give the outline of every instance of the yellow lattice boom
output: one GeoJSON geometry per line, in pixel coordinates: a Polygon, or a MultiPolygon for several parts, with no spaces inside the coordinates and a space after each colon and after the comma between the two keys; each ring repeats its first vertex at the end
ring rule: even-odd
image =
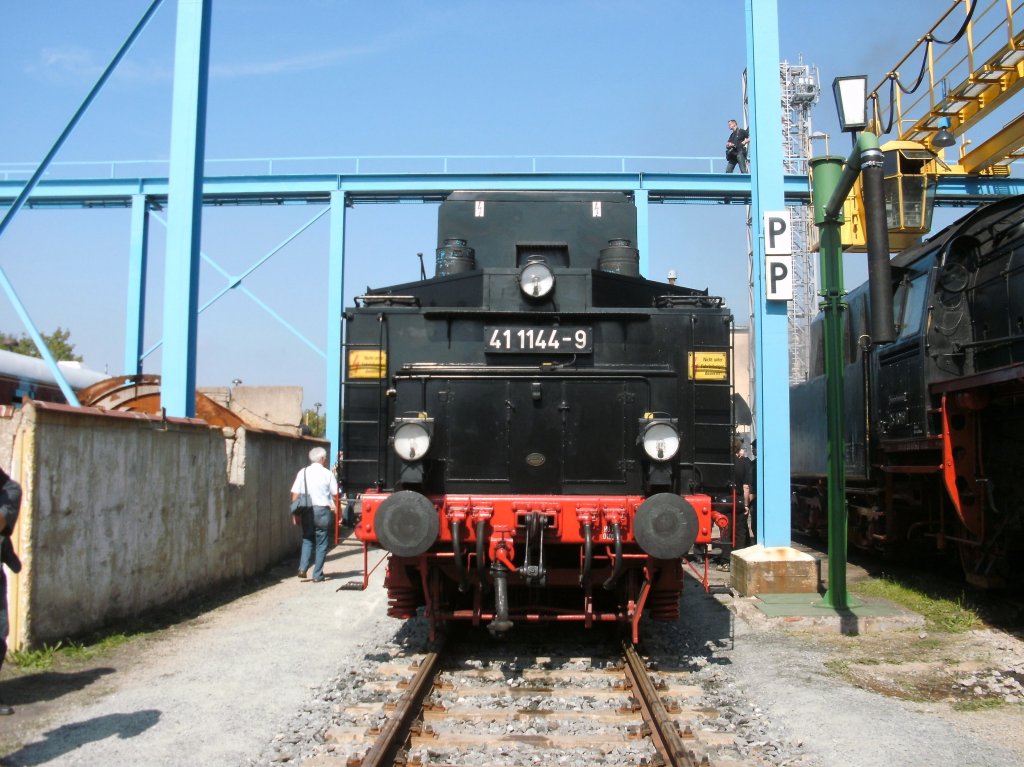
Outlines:
{"type": "MultiPolygon", "coordinates": [[[[1024,112],[991,128],[984,120],[1020,106],[1017,97],[1024,85],[1024,0],[955,0],[868,96],[873,132],[880,136],[885,159],[886,203],[890,227],[890,246],[894,250],[908,246],[931,229],[931,203],[937,178],[944,174],[1009,175],[1011,162],[1024,158],[1024,112]],[[945,127],[957,141],[956,157],[947,158],[943,147],[934,145],[935,136],[945,127]],[[896,140],[883,142],[887,134],[896,140]],[[976,135],[968,137],[968,128],[976,135]]],[[[863,203],[858,184],[851,193],[845,209],[843,241],[852,250],[864,250],[863,203]]]]}

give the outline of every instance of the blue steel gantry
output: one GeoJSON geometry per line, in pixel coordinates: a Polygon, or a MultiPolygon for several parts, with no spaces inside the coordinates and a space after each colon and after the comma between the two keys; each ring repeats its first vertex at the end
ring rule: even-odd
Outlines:
{"type": "MultiPolygon", "coordinates": [[[[778,130],[781,120],[777,0],[744,0],[750,94],[751,176],[706,173],[363,174],[235,176],[203,178],[205,110],[211,0],[178,0],[170,172],[167,178],[39,180],[63,140],[58,141],[30,181],[0,181],[0,206],[9,206],[0,228],[22,207],[131,207],[132,230],[125,342],[125,372],[131,374],[141,370],[149,218],[155,209],[169,208],[163,328],[164,336],[162,403],[170,416],[191,416],[194,411],[197,295],[201,207],[205,205],[306,203],[323,207],[330,216],[327,328],[327,390],[328,438],[336,449],[339,435],[345,223],[347,206],[367,202],[440,199],[453,190],[614,190],[629,193],[637,204],[642,273],[647,271],[649,204],[677,202],[725,202],[752,205],[754,310],[754,352],[758,374],[756,427],[762,449],[758,467],[760,543],[768,547],[789,546],[789,468],[788,337],[786,303],[767,300],[764,288],[763,213],[810,202],[807,176],[785,176],[778,130]]],[[[994,177],[943,176],[938,187],[938,202],[967,204],[1024,192],[1024,181],[994,177]]],[[[45,356],[45,347],[1,270],[0,281],[45,356]]],[[[162,0],[154,0],[143,20],[108,69],[112,69],[162,0]]],[[[227,276],[229,288],[240,284],[246,274],[227,276]]],[[[49,365],[58,382],[64,380],[55,363],[49,365]]]]}

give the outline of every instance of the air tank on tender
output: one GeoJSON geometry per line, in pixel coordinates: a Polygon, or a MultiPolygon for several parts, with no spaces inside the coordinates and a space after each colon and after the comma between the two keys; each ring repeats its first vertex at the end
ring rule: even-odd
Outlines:
{"type": "Polygon", "coordinates": [[[453,237],[445,239],[443,245],[436,249],[435,277],[442,277],[474,270],[476,267],[475,250],[467,245],[467,240],[453,237]]]}
{"type": "Polygon", "coordinates": [[[631,247],[630,239],[612,239],[608,241],[608,246],[600,251],[599,270],[615,273],[626,276],[639,277],[639,253],[637,248],[631,247]]]}

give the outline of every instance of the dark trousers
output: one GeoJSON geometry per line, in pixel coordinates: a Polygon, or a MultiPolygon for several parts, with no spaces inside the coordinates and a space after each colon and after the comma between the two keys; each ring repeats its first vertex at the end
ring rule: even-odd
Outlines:
{"type": "Polygon", "coordinates": [[[735,528],[732,527],[733,520],[730,514],[730,526],[725,532],[720,542],[720,552],[719,560],[725,562],[730,560],[731,552],[751,545],[755,542],[748,533],[747,520],[747,514],[738,508],[735,517],[735,528]]]}
{"type": "Polygon", "coordinates": [[[727,160],[726,173],[732,173],[738,164],[741,173],[749,173],[749,167],[747,151],[745,149],[741,149],[727,156],[727,160]]]}
{"type": "Polygon", "coordinates": [[[306,573],[311,563],[313,567],[312,579],[316,581],[324,579],[323,570],[329,545],[329,531],[333,526],[333,515],[329,507],[315,507],[311,509],[306,509],[301,513],[302,539],[299,567],[299,572],[306,573]]]}
{"type": "Polygon", "coordinates": [[[348,527],[355,527],[355,499],[348,497],[342,497],[341,502],[342,508],[341,519],[341,523],[348,527]]]}
{"type": "Polygon", "coordinates": [[[9,630],[9,624],[7,606],[6,574],[1,564],[0,567],[0,669],[2,667],[8,647],[7,642],[7,638],[9,630]]]}

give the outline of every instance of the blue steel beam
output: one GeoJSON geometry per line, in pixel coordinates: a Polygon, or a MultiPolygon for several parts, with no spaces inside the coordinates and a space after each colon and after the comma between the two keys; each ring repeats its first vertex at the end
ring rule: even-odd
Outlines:
{"type": "MultiPolygon", "coordinates": [[[[231,290],[238,289],[312,350],[321,357],[326,358],[326,353],[293,325],[271,308],[242,284],[243,280],[329,211],[324,209],[290,235],[278,245],[239,275],[233,275],[226,270],[216,261],[201,250],[200,258],[225,279],[225,286],[198,308],[198,313],[201,314],[231,290]]],[[[141,354],[140,360],[144,360],[164,344],[162,338],[141,354]]],[[[155,212],[151,216],[166,227],[168,223],[155,212]]]]}
{"type": "Polygon", "coordinates": [[[778,72],[779,53],[777,4],[768,0],[745,0],[748,77],[750,92],[753,203],[751,217],[752,228],[753,318],[755,369],[755,435],[758,441],[756,468],[758,542],[766,547],[788,547],[791,543],[790,530],[789,370],[787,301],[766,301],[763,213],[784,208],[783,156],[777,128],[782,123],[780,82],[778,72]]]}
{"type": "Polygon", "coordinates": [[[327,314],[327,343],[325,416],[327,425],[326,436],[330,443],[331,455],[336,457],[341,447],[340,418],[342,411],[342,363],[341,356],[345,351],[343,346],[344,276],[346,207],[346,194],[340,191],[332,193],[329,247],[327,314]]]}
{"type": "Polygon", "coordinates": [[[45,156],[21,190],[0,222],[0,236],[17,214],[22,205],[28,200],[43,174],[94,100],[120,62],[130,49],[158,8],[162,0],[153,0],[153,2],[122,45],[45,156]]]}
{"type": "MultiPolygon", "coordinates": [[[[451,190],[510,190],[621,191],[627,193],[645,190],[651,203],[721,202],[750,204],[750,178],[736,174],[524,174],[520,175],[458,174],[434,175],[412,174],[366,175],[353,176],[323,175],[206,177],[203,186],[204,204],[226,205],[277,204],[289,202],[328,205],[333,191],[347,191],[349,204],[406,199],[439,200],[451,190]]],[[[25,202],[27,207],[70,208],[131,207],[133,195],[143,194],[157,207],[167,204],[168,180],[164,178],[141,178],[133,179],[43,179],[25,202]]],[[[1024,193],[1024,178],[1008,178],[944,175],[939,177],[935,203],[942,206],[968,206],[1024,193]]],[[[810,204],[808,180],[804,175],[786,175],[782,181],[786,205],[810,204]]],[[[23,187],[19,181],[0,181],[0,207],[11,205],[23,187]]]]}
{"type": "Polygon", "coordinates": [[[649,194],[647,189],[636,189],[633,193],[634,201],[637,213],[637,242],[633,244],[639,250],[639,270],[641,275],[648,276],[649,268],[649,194]]]}
{"type": "Polygon", "coordinates": [[[149,213],[146,195],[134,195],[132,201],[131,225],[126,313],[124,362],[124,375],[137,375],[142,373],[145,313],[146,278],[147,273],[149,213]]]}
{"type": "MultiPolygon", "coordinates": [[[[277,204],[288,202],[328,204],[333,191],[346,191],[350,203],[400,198],[440,200],[453,190],[554,191],[619,191],[630,194],[640,190],[647,191],[652,201],[683,200],[728,200],[737,204],[750,202],[750,182],[748,177],[724,174],[578,174],[523,174],[519,175],[457,174],[440,175],[402,174],[345,176],[329,175],[206,177],[203,188],[204,203],[220,205],[277,204]]],[[[45,180],[40,183],[28,203],[34,207],[128,207],[134,194],[144,194],[154,203],[160,205],[167,201],[168,181],[162,178],[100,179],[45,180]]],[[[786,194],[794,204],[810,202],[807,176],[786,176],[786,194]]],[[[17,182],[0,181],[0,206],[7,203],[17,182]]]]}
{"type": "Polygon", "coordinates": [[[62,392],[68,404],[76,406],[80,404],[74,392],[68,383],[44,340],[32,321],[4,270],[0,267],[0,285],[6,294],[19,317],[62,392]]]}
{"type": "MultiPolygon", "coordinates": [[[[153,0],[150,6],[108,65],[30,177],[7,204],[8,208],[0,221],[0,237],[22,207],[31,199],[32,193],[50,164],[120,62],[130,49],[158,8],[162,0],[153,0]]],[[[0,270],[0,281],[29,335],[69,404],[78,406],[78,400],[30,317],[26,309],[17,296],[5,273],[0,270]]]]}
{"type": "Polygon", "coordinates": [[[166,253],[164,303],[161,405],[168,416],[191,417],[195,414],[195,372],[197,331],[198,275],[203,194],[203,168],[210,30],[211,0],[179,0],[178,8],[173,89],[169,186],[169,222],[166,253]]]}

